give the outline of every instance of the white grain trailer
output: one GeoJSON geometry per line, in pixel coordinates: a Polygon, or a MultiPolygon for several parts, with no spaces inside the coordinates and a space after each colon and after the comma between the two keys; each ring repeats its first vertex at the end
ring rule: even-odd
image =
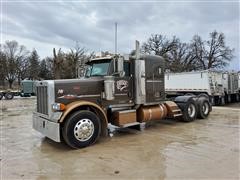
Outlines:
{"type": "Polygon", "coordinates": [[[229,103],[232,102],[239,102],[240,98],[239,89],[239,74],[235,72],[224,72],[222,76],[223,88],[224,88],[225,96],[225,101],[229,103]]]}
{"type": "Polygon", "coordinates": [[[165,91],[168,97],[173,97],[177,95],[182,95],[191,94],[200,96],[207,95],[213,104],[225,104],[225,102],[239,101],[239,91],[237,91],[239,77],[238,77],[237,73],[225,73],[214,71],[208,70],[203,71],[188,72],[176,73],[165,73],[165,91]]]}

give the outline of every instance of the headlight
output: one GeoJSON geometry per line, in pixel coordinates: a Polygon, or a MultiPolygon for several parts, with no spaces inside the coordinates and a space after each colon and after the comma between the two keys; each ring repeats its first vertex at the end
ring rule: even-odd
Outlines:
{"type": "Polygon", "coordinates": [[[52,106],[53,111],[63,111],[65,109],[65,105],[61,103],[54,103],[52,106]]]}

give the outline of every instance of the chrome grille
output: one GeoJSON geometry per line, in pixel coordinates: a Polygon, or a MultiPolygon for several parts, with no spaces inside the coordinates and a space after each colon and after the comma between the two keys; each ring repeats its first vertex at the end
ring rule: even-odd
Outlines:
{"type": "Polygon", "coordinates": [[[37,112],[47,115],[48,115],[48,97],[47,86],[38,86],[36,87],[37,89],[37,112]]]}

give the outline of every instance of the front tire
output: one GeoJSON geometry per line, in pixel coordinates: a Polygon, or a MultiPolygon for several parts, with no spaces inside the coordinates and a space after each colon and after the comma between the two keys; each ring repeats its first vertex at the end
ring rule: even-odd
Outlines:
{"type": "Polygon", "coordinates": [[[91,145],[97,141],[100,135],[101,128],[100,119],[93,112],[86,110],[82,110],[74,113],[68,118],[66,120],[62,129],[62,133],[64,141],[71,147],[76,149],[79,148],[83,148],[88,146],[91,145]]]}

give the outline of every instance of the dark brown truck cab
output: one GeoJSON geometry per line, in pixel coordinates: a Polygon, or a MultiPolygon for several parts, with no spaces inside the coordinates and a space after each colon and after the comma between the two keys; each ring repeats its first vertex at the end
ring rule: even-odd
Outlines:
{"type": "Polygon", "coordinates": [[[126,55],[124,56],[118,55],[96,58],[87,63],[88,67],[84,78],[76,79],[54,80],[44,81],[38,82],[36,87],[37,91],[37,105],[36,110],[33,114],[33,128],[55,141],[60,142],[62,138],[71,148],[80,148],[88,146],[96,142],[101,135],[106,137],[109,124],[122,128],[134,126],[144,127],[146,122],[168,118],[177,118],[187,122],[192,121],[197,117],[206,118],[211,110],[211,106],[207,98],[203,97],[183,96],[177,97],[171,101],[165,99],[164,84],[164,60],[161,56],[145,55],[141,55],[139,49],[139,43],[136,41],[136,52],[134,56],[126,55]]]}

